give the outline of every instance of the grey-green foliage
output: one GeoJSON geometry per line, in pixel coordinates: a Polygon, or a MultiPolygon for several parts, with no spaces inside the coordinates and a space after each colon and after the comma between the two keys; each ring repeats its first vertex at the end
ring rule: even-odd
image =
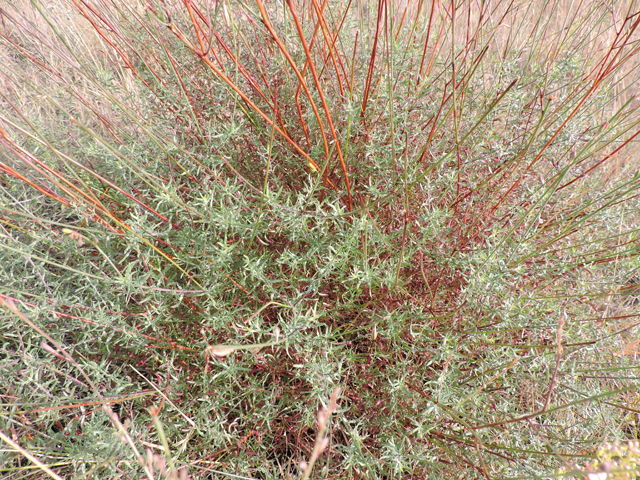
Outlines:
{"type": "MultiPolygon", "coordinates": [[[[208,475],[203,467],[268,479],[293,474],[313,448],[317,412],[338,385],[343,391],[331,430],[331,446],[318,465],[318,478],[336,475],[351,478],[435,478],[550,474],[608,439],[637,436],[633,415],[635,363],[621,350],[632,343],[634,307],[615,298],[619,288],[637,269],[637,176],[577,177],[636,128],[632,109],[612,113],[606,88],[594,95],[565,123],[582,99],[581,64],[575,51],[556,57],[550,68],[521,60],[521,51],[471,53],[461,68],[454,122],[448,50],[440,51],[432,73],[417,87],[415,71],[422,49],[399,41],[381,53],[367,110],[360,110],[369,59],[366,48],[355,53],[353,92],[343,99],[326,71],[322,76],[353,184],[353,211],[347,205],[344,180],[330,139],[332,189],[279,134],[147,11],[145,31],[128,15],[117,24],[138,49],[126,47],[138,76],[134,93],[115,86],[116,76],[86,75],[95,94],[88,107],[107,101],[116,113],[108,122],[84,121],[58,97],[63,123],[53,128],[46,121],[19,119],[25,103],[0,120],[10,134],[3,141],[0,160],[24,178],[5,174],[0,185],[2,212],[0,231],[0,294],[16,299],[20,309],[70,352],[114,406],[119,418],[131,418],[130,434],[141,445],[160,444],[159,433],[150,426],[149,406],[163,403],[161,418],[178,464],[190,464],[193,475],[208,475]],[[264,343],[269,346],[216,356],[207,347],[220,344],[246,346],[264,343]],[[610,113],[607,126],[592,115],[596,108],[610,113]],[[15,147],[20,146],[49,169],[38,167],[15,147]]],[[[8,393],[2,404],[3,430],[20,435],[22,445],[65,473],[142,476],[142,467],[118,436],[76,368],[42,348],[40,336],[8,314],[0,325],[3,352],[0,362],[8,393]]],[[[238,68],[250,66],[264,91],[278,91],[283,126],[323,168],[325,147],[309,100],[299,96],[304,111],[297,117],[296,83],[282,58],[274,54],[265,62],[249,22],[219,29],[240,60],[225,62],[227,74],[266,112],[269,107],[238,68]]],[[[18,472],[24,466],[13,452],[3,452],[2,462],[18,472]]],[[[341,49],[351,53],[354,40],[345,32],[341,49]]],[[[291,47],[294,59],[304,65],[304,49],[291,47]]],[[[281,16],[275,27],[290,35],[281,16]]]]}

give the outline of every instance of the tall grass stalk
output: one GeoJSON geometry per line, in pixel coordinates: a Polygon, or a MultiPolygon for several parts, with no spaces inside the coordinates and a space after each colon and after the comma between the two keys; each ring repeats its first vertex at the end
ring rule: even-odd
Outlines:
{"type": "Polygon", "coordinates": [[[604,475],[608,464],[634,475],[636,444],[629,442],[623,458],[600,446],[638,440],[637,382],[639,279],[638,71],[640,5],[636,0],[622,2],[546,0],[485,1],[159,0],[0,0],[0,301],[7,307],[2,322],[0,429],[11,448],[0,453],[0,469],[7,478],[53,474],[63,478],[508,478],[604,475]]]}

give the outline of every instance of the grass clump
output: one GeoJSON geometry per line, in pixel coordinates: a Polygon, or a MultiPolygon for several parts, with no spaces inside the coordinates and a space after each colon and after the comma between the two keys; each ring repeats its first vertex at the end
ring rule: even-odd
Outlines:
{"type": "Polygon", "coordinates": [[[10,448],[2,453],[2,471],[9,476],[54,474],[62,477],[201,478],[521,478],[586,473],[572,465],[588,463],[605,441],[637,440],[637,323],[638,109],[636,98],[638,4],[632,1],[612,9],[602,2],[440,2],[174,2],[110,1],[2,3],[2,106],[0,117],[1,233],[3,371],[2,430],[10,448]]]}

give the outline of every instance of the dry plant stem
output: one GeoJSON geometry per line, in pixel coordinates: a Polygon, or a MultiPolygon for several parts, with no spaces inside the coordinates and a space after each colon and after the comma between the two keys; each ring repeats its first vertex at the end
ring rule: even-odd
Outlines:
{"type": "Polygon", "coordinates": [[[171,472],[175,472],[175,465],[173,459],[166,437],[163,426],[158,417],[159,412],[156,407],[151,407],[149,411],[152,417],[154,425],[157,431],[164,449],[164,454],[167,460],[168,465],[171,472]]]}
{"type": "MultiPolygon", "coordinates": [[[[162,37],[158,36],[164,52],[171,65],[174,74],[177,79],[183,93],[188,100],[191,117],[197,128],[198,132],[197,138],[200,143],[204,143],[204,135],[202,126],[200,122],[200,119],[193,101],[186,88],[184,82],[183,77],[178,69],[172,56],[168,50],[165,42],[161,39],[162,37]]],[[[202,55],[205,56],[205,51],[202,47],[202,55]]]]}
{"type": "Polygon", "coordinates": [[[476,428],[475,428],[465,420],[463,414],[452,408],[445,405],[425,392],[421,388],[409,383],[407,385],[413,390],[439,407],[452,418],[453,421],[459,423],[471,432],[474,438],[473,443],[474,448],[476,451],[480,465],[479,467],[475,467],[480,473],[488,479],[491,479],[485,461],[481,452],[486,449],[483,443],[475,432],[476,428]]]}
{"type": "Polygon", "coordinates": [[[62,355],[64,359],[76,367],[85,379],[102,404],[104,412],[106,412],[114,426],[118,429],[123,438],[133,450],[138,460],[145,470],[149,478],[153,478],[153,473],[146,465],[135,444],[128,433],[126,427],[123,426],[116,414],[111,410],[102,394],[90,378],[73,358],[63,349],[61,345],[19,311],[13,300],[5,297],[0,299],[0,305],[6,308],[15,314],[23,321],[49,341],[62,355]]]}
{"type": "Polygon", "coordinates": [[[322,408],[318,415],[318,430],[313,450],[308,463],[303,463],[301,466],[304,472],[302,480],[308,480],[312,472],[314,466],[321,453],[325,450],[329,443],[329,439],[325,435],[332,413],[337,409],[337,400],[341,389],[337,386],[332,393],[328,407],[322,408]]]}
{"type": "Polygon", "coordinates": [[[522,359],[519,357],[515,357],[505,368],[495,375],[480,387],[458,403],[455,407],[457,409],[477,395],[484,390],[496,380],[501,377],[505,375],[517,362],[522,359]]]}
{"type": "MultiPolygon", "coordinates": [[[[344,61],[337,48],[337,44],[339,39],[339,35],[348,17],[348,14],[353,0],[349,0],[344,9],[344,14],[342,15],[342,19],[335,30],[335,33],[330,47],[335,53],[346,85],[345,92],[341,93],[341,99],[342,101],[346,100],[346,92],[352,92],[352,86],[351,84],[353,79],[349,77],[344,61]]],[[[326,59],[323,69],[328,68],[327,65],[328,59],[326,59]]],[[[342,81],[337,73],[339,82],[342,81]]],[[[360,32],[356,32],[356,39],[359,33],[360,32]]],[[[325,0],[326,3],[329,0],[325,0]]]]}
{"type": "MultiPolygon", "coordinates": [[[[631,35],[640,23],[640,16],[630,28],[622,44],[618,46],[620,49],[608,63],[610,54],[615,48],[614,44],[610,49],[601,62],[600,70],[596,75],[587,91],[563,122],[556,130],[547,142],[538,152],[531,162],[527,166],[524,173],[516,180],[491,210],[490,215],[494,214],[498,208],[521,182],[524,177],[538,161],[542,158],[543,154],[555,140],[564,130],[569,121],[579,112],[584,104],[596,90],[601,83],[616,69],[626,61],[630,57],[628,56],[621,60],[616,65],[615,61],[618,56],[622,52],[622,48],[631,40],[631,35]]],[[[640,47],[638,47],[631,53],[635,53],[640,47]]]]}
{"type": "MultiPolygon", "coordinates": [[[[328,52],[325,56],[325,62],[321,71],[321,75],[328,63],[329,58],[330,59],[335,71],[335,77],[338,82],[340,93],[340,98],[345,99],[345,90],[343,86],[341,77],[336,60],[336,53],[338,55],[343,71],[345,71],[335,45],[339,32],[338,28],[332,41],[331,38],[331,33],[325,20],[324,12],[329,0],[325,0],[320,8],[316,0],[312,0],[312,5],[315,11],[318,20],[316,30],[320,28],[322,32],[323,36],[328,52]]],[[[307,62],[309,63],[312,59],[308,58],[307,62]]],[[[311,50],[311,43],[309,46],[309,50],[311,50]]],[[[315,31],[314,33],[314,40],[315,38],[315,31]]]]}
{"type": "MultiPolygon", "coordinates": [[[[75,360],[61,346],[61,345],[19,311],[12,299],[4,298],[0,298],[0,305],[6,308],[15,314],[23,321],[49,341],[53,345],[54,345],[66,360],[77,368],[100,400],[103,406],[103,408],[110,418],[112,422],[128,440],[129,443],[139,458],[142,458],[136,448],[128,434],[115,414],[111,410],[105,401],[100,391],[89,377],[75,360]]],[[[146,473],[152,478],[151,472],[146,473]]]]}
{"type": "MultiPolygon", "coordinates": [[[[106,217],[119,222],[112,212],[101,203],[91,194],[77,187],[59,173],[54,171],[49,167],[34,156],[24,150],[14,141],[9,138],[0,126],[0,136],[15,153],[21,156],[25,164],[31,164],[31,160],[40,167],[43,174],[51,174],[63,183],[58,183],[58,180],[52,182],[76,202],[81,203],[80,197],[76,197],[73,193],[67,186],[79,193],[83,197],[95,208],[103,213],[106,218],[99,217],[97,213],[93,215],[99,220],[95,221],[107,222],[106,217]]],[[[71,164],[76,168],[81,169],[94,176],[105,184],[134,201],[142,207],[157,216],[165,222],[170,223],[168,219],[151,208],[147,205],[94,171],[54,148],[42,135],[38,140],[58,156],[63,162],[67,162],[71,164]]],[[[69,207],[70,205],[69,200],[54,195],[50,192],[37,187],[30,182],[28,182],[50,197],[69,207]]],[[[15,111],[20,114],[20,109],[11,102],[5,95],[0,92],[0,94],[6,102],[10,104],[15,111]]],[[[77,119],[72,119],[73,123],[77,123],[77,119]]],[[[4,168],[11,169],[7,166],[2,164],[4,168]]],[[[31,125],[29,121],[25,118],[26,122],[31,125]]],[[[33,130],[38,130],[32,126],[33,130]]],[[[38,169],[34,164],[34,169],[38,169]]]]}
{"type": "Polygon", "coordinates": [[[10,447],[19,452],[25,457],[35,464],[37,467],[47,474],[52,478],[56,480],[64,480],[64,479],[51,470],[48,466],[39,461],[36,457],[16,443],[10,438],[4,434],[4,432],[0,431],[0,439],[7,443],[10,447]]]}
{"type": "MultiPolygon", "coordinates": [[[[133,230],[133,228],[120,220],[109,212],[108,213],[112,220],[116,221],[121,229],[116,231],[120,234],[126,231],[130,232],[141,240],[141,242],[147,245],[173,264],[187,276],[193,283],[202,288],[202,285],[196,280],[186,271],[181,266],[176,264],[173,258],[151,242],[149,240],[133,230]]],[[[69,266],[64,265],[33,255],[33,258],[36,258],[52,265],[54,265],[70,271],[77,271],[69,266]]],[[[96,215],[93,219],[113,231],[113,227],[109,226],[104,219],[96,215]]],[[[103,277],[89,273],[84,274],[92,278],[101,279],[105,278],[114,283],[114,280],[108,277],[103,277]]],[[[56,196],[49,195],[43,190],[34,186],[34,187],[56,200],[59,200],[56,196]]],[[[62,201],[60,202],[70,207],[72,204],[62,201]]],[[[23,179],[22,175],[16,174],[17,178],[23,179]]],[[[29,180],[24,179],[25,183],[32,184],[29,180]]],[[[7,246],[7,250],[12,248],[7,246]]],[[[1,162],[0,166],[4,166],[1,162]]],[[[136,203],[140,203],[137,199],[136,203]]]]}
{"type": "Polygon", "coordinates": [[[196,426],[195,422],[190,418],[172,401],[167,396],[164,392],[157,387],[154,383],[149,380],[133,366],[130,367],[142,378],[159,394],[171,405],[177,410],[186,421],[194,427],[196,426]]]}
{"type": "Polygon", "coordinates": [[[149,479],[153,479],[154,477],[152,466],[148,465],[144,458],[138,449],[130,435],[127,428],[127,421],[125,421],[125,425],[123,425],[119,418],[110,407],[104,404],[103,409],[110,419],[115,428],[117,429],[120,440],[127,444],[132,449],[137,461],[143,468],[149,479]]]}
{"type": "MultiPolygon", "coordinates": [[[[282,130],[286,133],[285,125],[282,120],[276,104],[271,102],[270,101],[246,68],[235,56],[231,50],[221,37],[218,32],[213,32],[213,35],[218,43],[220,44],[227,55],[234,65],[236,65],[247,81],[256,92],[271,108],[277,114],[282,130]]],[[[262,73],[263,80],[267,84],[266,77],[262,73]]],[[[224,72],[221,61],[217,61],[221,66],[224,72]]]]}
{"type": "Polygon", "coordinates": [[[97,387],[76,361],[70,356],[62,346],[36,325],[21,312],[20,312],[12,299],[5,297],[0,297],[0,306],[4,307],[15,314],[24,322],[50,342],[66,360],[77,368],[88,384],[99,399],[104,402],[104,398],[97,387]]]}
{"type": "Polygon", "coordinates": [[[572,406],[581,404],[593,400],[615,396],[615,395],[627,392],[633,389],[635,387],[631,386],[609,391],[601,394],[567,403],[563,405],[545,410],[539,410],[535,412],[515,418],[481,425],[473,427],[474,430],[477,430],[519,422],[525,421],[529,419],[534,418],[544,413],[549,414],[560,410],[567,409],[572,406]]]}
{"type": "Polygon", "coordinates": [[[544,405],[542,409],[543,412],[547,410],[553,391],[557,384],[557,378],[560,365],[562,358],[563,351],[562,340],[562,333],[565,322],[566,316],[566,312],[563,311],[560,317],[557,333],[556,353],[557,357],[555,364],[554,370],[546,397],[544,405]]]}
{"type": "MultiPolygon", "coordinates": [[[[31,413],[48,412],[60,410],[72,409],[93,406],[102,405],[104,401],[93,401],[91,402],[85,402],[74,404],[47,407],[28,410],[19,413],[31,413]]],[[[152,395],[154,392],[150,390],[131,394],[120,397],[104,397],[104,400],[108,405],[130,401],[145,396],[152,395]]],[[[81,386],[88,388],[85,384],[81,383],[81,386]]],[[[58,371],[55,373],[64,374],[64,372],[58,371]]]]}

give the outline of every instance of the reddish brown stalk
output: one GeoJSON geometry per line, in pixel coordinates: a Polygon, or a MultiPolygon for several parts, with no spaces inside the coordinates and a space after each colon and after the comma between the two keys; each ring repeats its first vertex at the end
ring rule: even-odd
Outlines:
{"type": "MultiPolygon", "coordinates": [[[[238,69],[248,82],[256,91],[259,96],[273,109],[273,107],[264,93],[263,93],[258,84],[240,61],[236,57],[217,32],[214,32],[214,35],[217,41],[222,47],[229,58],[234,65],[237,65],[238,69]]],[[[263,78],[266,85],[266,78],[263,78]]]]}
{"type": "Polygon", "coordinates": [[[420,164],[423,160],[427,150],[436,131],[438,123],[439,118],[449,97],[447,95],[447,86],[446,84],[443,90],[443,98],[433,121],[432,127],[428,137],[422,150],[422,152],[418,160],[420,164]]]}
{"type": "MultiPolygon", "coordinates": [[[[418,20],[422,8],[423,0],[418,0],[418,4],[416,8],[416,15],[414,20],[412,24],[409,28],[409,35],[405,38],[406,45],[415,45],[415,36],[418,29],[418,20]]],[[[408,76],[411,77],[414,75],[414,70],[415,62],[412,60],[409,66],[408,72],[408,76]]],[[[400,31],[398,28],[398,34],[396,37],[396,42],[400,31]]],[[[420,75],[418,75],[419,80],[420,75]]]]}
{"type": "Polygon", "coordinates": [[[191,7],[192,2],[189,0],[183,0],[183,3],[186,7],[190,18],[200,46],[201,52],[200,50],[200,55],[206,55],[206,51],[203,40],[201,34],[201,28],[198,24],[194,15],[193,11],[191,7]]]}
{"type": "MultiPolygon", "coordinates": [[[[217,32],[213,31],[211,23],[209,19],[205,17],[199,9],[195,5],[190,2],[191,7],[198,15],[201,20],[209,29],[208,35],[203,28],[195,20],[191,19],[194,23],[194,27],[196,30],[201,32],[202,36],[206,36],[209,38],[207,48],[201,51],[202,56],[208,56],[208,52],[211,51],[223,72],[227,72],[215,49],[212,48],[213,42],[214,35],[218,41],[223,43],[221,38],[217,32]]],[[[200,35],[198,35],[198,38],[200,42],[200,35]]],[[[226,45],[223,45],[223,48],[226,48],[226,45]]]]}
{"type": "MultiPolygon", "coordinates": [[[[303,87],[311,105],[319,125],[319,126],[323,140],[327,162],[330,160],[328,143],[320,115],[310,92],[302,75],[296,66],[295,63],[284,45],[273,28],[270,22],[262,0],[256,0],[259,9],[264,23],[272,37],[294,71],[299,81],[303,87]]],[[[320,171],[320,169],[316,162],[312,160],[308,154],[304,153],[305,156],[312,164],[315,167],[320,171]]]]}
{"type": "Polygon", "coordinates": [[[437,53],[438,47],[442,38],[442,37],[444,30],[444,24],[442,24],[436,42],[436,44],[433,51],[426,69],[425,70],[424,74],[423,79],[428,75],[435,60],[437,53]]]}
{"type": "MultiPolygon", "coordinates": [[[[347,15],[353,0],[349,0],[345,8],[344,13],[341,21],[336,29],[334,37],[332,43],[332,48],[336,51],[337,55],[337,59],[341,69],[343,73],[344,80],[346,83],[346,90],[351,91],[351,85],[341,56],[337,50],[335,46],[340,32],[347,18],[347,15]]],[[[358,32],[356,32],[356,37],[358,36],[358,32]]]]}
{"type": "Polygon", "coordinates": [[[195,4],[190,0],[183,0],[183,2],[189,2],[190,6],[190,7],[200,19],[203,23],[205,23],[208,28],[212,28],[212,25],[209,18],[200,10],[196,4],[195,4]]]}
{"type": "Polygon", "coordinates": [[[606,75],[603,75],[596,78],[591,86],[571,112],[547,142],[540,150],[528,165],[523,173],[513,184],[490,211],[489,215],[492,215],[506,199],[509,195],[520,183],[524,177],[540,159],[546,150],[554,141],[557,137],[564,129],[567,124],[578,112],[582,106],[596,89],[604,79],[606,75]]]}
{"type": "MultiPolygon", "coordinates": [[[[241,97],[244,102],[264,119],[268,124],[273,126],[278,133],[301,155],[312,165],[319,170],[318,164],[281,128],[274,124],[269,116],[268,116],[243,93],[227,76],[222,70],[215,66],[211,60],[206,56],[197,51],[186,38],[172,26],[168,27],[172,33],[189,48],[210,68],[234,91],[241,97]]],[[[201,19],[205,18],[202,13],[194,6],[194,10],[201,19]]],[[[328,184],[337,191],[335,186],[330,180],[328,184]]],[[[284,49],[284,52],[291,64],[292,61],[284,49]]],[[[274,40],[280,42],[278,38],[274,36],[274,40]]],[[[311,100],[313,108],[317,112],[312,100],[311,100]]],[[[299,79],[301,77],[296,69],[299,79]]],[[[285,47],[280,43],[278,44],[284,48],[285,47]]],[[[328,145],[325,150],[328,152],[328,145]]]]}
{"type": "MultiPolygon", "coordinates": [[[[302,83],[298,81],[298,84],[296,88],[296,92],[294,96],[299,117],[305,136],[309,149],[311,149],[311,144],[309,134],[309,130],[303,116],[303,114],[299,99],[300,92],[302,88],[302,83]]],[[[314,31],[311,38],[310,49],[314,45],[317,34],[320,27],[319,22],[315,24],[314,31]]],[[[307,66],[309,62],[309,58],[306,58],[302,70],[303,76],[306,72],[307,66]]],[[[324,198],[324,191],[322,191],[320,195],[320,201],[322,202],[324,198]]],[[[329,163],[328,158],[327,159],[327,171],[329,163]]],[[[323,10],[326,3],[326,1],[323,5],[323,10]]],[[[324,155],[327,155],[326,151],[324,155]]]]}
{"type": "MultiPolygon", "coordinates": [[[[189,2],[190,10],[190,14],[192,10],[209,29],[209,34],[207,35],[205,31],[198,25],[203,36],[209,37],[208,45],[207,48],[202,50],[202,54],[207,57],[210,50],[216,59],[222,70],[226,72],[224,66],[218,56],[216,52],[212,47],[213,36],[218,34],[212,30],[212,26],[211,22],[209,18],[203,14],[197,6],[191,2],[189,2]]],[[[195,22],[192,17],[192,22],[196,23],[195,22]]],[[[202,42],[201,47],[202,49],[202,42]]]]}
{"type": "Polygon", "coordinates": [[[32,182],[28,179],[4,163],[0,162],[0,166],[5,172],[14,177],[29,185],[33,188],[50,198],[68,207],[72,206],[67,200],[54,194],[53,192],[32,182]]]}
{"type": "MultiPolygon", "coordinates": [[[[197,125],[197,132],[199,133],[194,133],[195,138],[199,141],[200,144],[205,144],[204,140],[200,134],[202,131],[201,125],[199,124],[198,111],[183,81],[182,76],[179,71],[172,56],[165,46],[164,42],[160,39],[160,43],[167,56],[168,57],[174,72],[180,83],[181,89],[186,97],[191,107],[191,111],[193,112],[193,120],[197,125]]],[[[200,56],[205,55],[202,52],[200,56]]]]}
{"type": "MultiPolygon", "coordinates": [[[[226,69],[225,69],[221,59],[219,58],[218,54],[215,49],[211,48],[209,50],[211,51],[214,57],[220,66],[221,70],[226,73],[226,69]]],[[[209,51],[205,52],[205,56],[208,56],[208,52],[209,51]]],[[[217,32],[213,32],[213,33],[217,35],[217,32]]]]}
{"type": "Polygon", "coordinates": [[[371,87],[371,83],[374,69],[378,43],[380,34],[383,11],[385,0],[378,0],[378,11],[374,41],[371,53],[368,71],[365,85],[365,89],[362,102],[361,112],[360,116],[364,119],[371,87]]]}
{"type": "MultiPolygon", "coordinates": [[[[92,20],[87,12],[73,0],[80,12],[92,25],[100,37],[104,39],[118,54],[127,65],[125,68],[131,69],[132,74],[137,78],[164,104],[165,103],[156,92],[151,85],[140,76],[135,68],[128,58],[114,43],[110,41],[97,24],[92,20]]],[[[107,29],[112,32],[118,31],[89,5],[83,1],[83,3],[91,13],[107,26],[107,29]]],[[[153,38],[155,37],[145,24],[138,19],[127,5],[125,5],[136,19],[143,29],[153,38]]],[[[158,75],[152,67],[145,62],[150,71],[161,84],[166,86],[166,83],[162,77],[158,75]]],[[[177,121],[182,123],[183,119],[177,115],[175,109],[169,106],[167,109],[176,116],[177,121]]],[[[114,138],[119,141],[118,137],[114,135],[114,138]]],[[[152,12],[153,10],[149,5],[148,7],[152,12]]],[[[122,39],[126,42],[126,37],[122,39]]]]}
{"type": "MultiPolygon", "coordinates": [[[[306,54],[309,59],[309,64],[316,86],[316,88],[320,96],[325,114],[330,127],[333,138],[334,138],[336,150],[342,167],[344,179],[347,191],[349,211],[352,211],[352,201],[350,184],[346,164],[341,151],[340,141],[336,132],[328,106],[314,65],[311,59],[311,55],[306,42],[299,19],[291,0],[287,0],[287,3],[294,19],[299,36],[306,54]]],[[[325,175],[325,183],[328,179],[326,173],[325,175]]]]}
{"type": "MultiPolygon", "coordinates": [[[[58,187],[76,203],[81,203],[80,198],[75,195],[73,191],[77,193],[97,209],[109,212],[106,208],[85,192],[74,185],[59,173],[55,171],[32,155],[14,144],[11,148],[21,161],[25,165],[44,176],[47,180],[58,187]],[[51,178],[48,174],[54,177],[57,181],[51,178]],[[20,150],[20,154],[15,150],[20,150]]],[[[6,168],[10,168],[9,167],[1,163],[6,168]]],[[[35,184],[29,182],[32,186],[35,184]]]]}
{"type": "Polygon", "coordinates": [[[327,0],[324,1],[322,11],[319,7],[316,0],[312,0],[312,3],[318,17],[318,21],[320,25],[326,45],[327,45],[329,55],[333,64],[340,91],[341,98],[345,98],[344,90],[337,62],[334,55],[335,40],[331,42],[330,37],[324,16],[324,10],[327,0]]]}
{"type": "MultiPolygon", "coordinates": [[[[538,162],[544,152],[555,139],[562,131],[571,118],[575,115],[604,78],[600,77],[595,79],[576,107],[572,111],[562,124],[556,131],[551,138],[536,155],[526,168],[524,173],[520,176],[500,199],[491,209],[488,215],[492,215],[506,199],[509,195],[520,183],[526,174],[532,168],[534,164],[538,162]]],[[[519,165],[524,157],[523,155],[519,155],[518,162],[512,167],[512,171],[502,183],[505,184],[519,165]]],[[[485,209],[480,216],[484,215],[486,211],[485,209]]],[[[565,103],[569,101],[566,99],[565,103]]]]}
{"type": "Polygon", "coordinates": [[[397,32],[394,38],[394,41],[398,42],[397,41],[401,32],[407,13],[410,3],[411,2],[407,2],[405,6],[404,12],[397,30],[397,32]]]}
{"type": "MultiPolygon", "coordinates": [[[[312,165],[317,169],[320,170],[320,168],[316,162],[292,139],[278,126],[273,122],[271,118],[267,115],[256,105],[249,98],[242,90],[238,87],[217,67],[211,61],[208,57],[200,56],[201,60],[210,68],[214,71],[214,73],[232,89],[235,93],[239,95],[246,104],[257,113],[282,136],[285,140],[289,144],[312,165]]],[[[337,191],[336,187],[330,181],[330,185],[337,191]]]]}
{"type": "MultiPolygon", "coordinates": [[[[120,397],[116,397],[108,398],[106,397],[102,400],[85,402],[74,404],[63,405],[39,408],[26,411],[26,413],[37,413],[85,407],[105,404],[112,405],[126,401],[133,400],[140,397],[157,393],[153,390],[147,390],[120,397]]],[[[65,358],[56,352],[55,355],[63,359],[65,358]]],[[[54,353],[53,351],[49,353],[54,353]]]]}
{"type": "MultiPolygon", "coordinates": [[[[270,83],[267,78],[264,59],[269,58],[265,53],[262,46],[262,42],[258,38],[254,23],[250,22],[254,28],[254,33],[256,36],[256,45],[261,56],[262,60],[259,60],[251,48],[243,37],[242,40],[248,48],[248,52],[253,58],[258,68],[260,75],[265,86],[273,98],[272,107],[270,101],[263,95],[258,86],[257,81],[256,83],[247,71],[247,74],[251,79],[252,84],[257,90],[271,108],[283,131],[289,136],[284,120],[278,107],[276,92],[271,92],[270,83]]],[[[300,118],[302,124],[306,129],[306,124],[303,118],[300,118]]],[[[288,78],[290,78],[287,73],[288,78]]],[[[244,70],[247,70],[243,67],[244,70]]]]}
{"type": "Polygon", "coordinates": [[[605,162],[611,158],[615,156],[625,147],[640,135],[640,130],[639,130],[612,152],[608,154],[600,161],[595,164],[583,173],[583,174],[558,188],[557,191],[559,191],[569,186],[598,167],[605,162]]]}
{"type": "MultiPolygon", "coordinates": [[[[6,174],[11,175],[40,192],[44,195],[68,207],[72,207],[68,200],[58,196],[53,192],[32,182],[10,167],[0,162],[0,170],[3,170],[6,174]]],[[[123,233],[110,225],[101,217],[94,212],[88,211],[83,212],[95,221],[114,233],[123,233]]]]}
{"type": "MultiPolygon", "coordinates": [[[[345,8],[344,13],[334,35],[330,48],[330,53],[334,50],[338,53],[335,46],[337,40],[340,32],[346,20],[348,11],[353,0],[350,0],[345,8]]],[[[351,81],[350,83],[340,54],[337,55],[337,60],[343,73],[344,79],[346,83],[346,89],[351,92],[351,88],[353,73],[353,68],[351,75],[351,81]]],[[[295,97],[301,121],[308,142],[309,144],[308,130],[304,121],[298,101],[301,85],[299,84],[297,88],[295,97]]],[[[315,41],[315,40],[319,26],[319,24],[316,24],[309,47],[310,51],[315,41]]],[[[320,76],[322,76],[328,62],[330,56],[326,56],[324,61],[320,76]]],[[[301,73],[305,73],[309,60],[307,59],[301,73]]],[[[323,13],[327,0],[322,5],[322,11],[323,13]]],[[[321,201],[324,195],[324,191],[323,190],[321,193],[321,201]]],[[[327,163],[326,171],[329,171],[329,164],[327,163]]],[[[356,42],[357,44],[358,33],[356,31],[356,42]]],[[[342,96],[344,93],[341,88],[342,96]]]]}
{"type": "MultiPolygon", "coordinates": [[[[95,199],[74,185],[61,175],[46,164],[42,162],[32,154],[21,147],[15,142],[8,138],[1,126],[0,128],[0,138],[2,138],[9,149],[19,158],[22,163],[39,172],[50,182],[56,185],[75,201],[80,203],[79,198],[74,195],[73,191],[77,192],[89,202],[102,211],[109,211],[95,199]],[[50,175],[63,184],[61,184],[51,178],[50,175]]],[[[4,163],[0,163],[7,171],[11,171],[12,175],[17,175],[22,179],[24,178],[16,171],[4,163]]],[[[17,111],[17,109],[5,96],[5,100],[17,111]]],[[[35,188],[35,184],[25,179],[26,182],[35,188]]],[[[63,202],[61,198],[61,203],[69,206],[66,200],[63,202]]]]}
{"type": "MultiPolygon", "coordinates": [[[[627,30],[624,41],[622,41],[622,45],[618,46],[616,44],[623,30],[622,27],[616,37],[616,39],[613,43],[604,61],[606,61],[613,51],[618,50],[609,63],[609,66],[605,70],[602,75],[607,76],[613,71],[638,52],[640,47],[637,47],[615,65],[614,64],[615,60],[621,55],[624,48],[628,43],[640,23],[640,16],[638,16],[638,20],[627,30]]],[[[630,17],[626,18],[624,23],[626,24],[630,17]]]]}
{"type": "MultiPolygon", "coordinates": [[[[25,150],[20,147],[7,137],[4,131],[0,129],[0,137],[4,139],[12,150],[21,157],[22,161],[26,164],[31,164],[21,156],[25,155],[30,158],[43,169],[74,190],[79,193],[92,205],[116,219],[111,212],[98,202],[97,199],[93,198],[85,192],[81,190],[52,169],[25,150]]],[[[144,208],[152,213],[165,222],[169,223],[168,219],[157,212],[147,205],[121,189],[92,170],[66,157],[69,160],[78,167],[86,171],[98,179],[134,201],[144,208]]],[[[79,202],[79,199],[61,185],[57,185],[61,188],[70,196],[79,202]]],[[[74,118],[70,118],[73,123],[78,122],[74,118]]],[[[68,206],[68,204],[65,200],[64,204],[68,206]]],[[[27,182],[34,186],[31,182],[27,182]]]]}
{"type": "MultiPolygon", "coordinates": [[[[439,2],[439,0],[432,0],[431,11],[429,17],[429,21],[427,30],[427,34],[425,39],[423,53],[420,66],[417,85],[419,85],[422,79],[422,73],[426,56],[427,49],[430,36],[431,28],[433,23],[433,19],[436,6],[436,2],[439,2]]],[[[438,44],[437,43],[433,50],[437,49],[438,44]]],[[[430,68],[431,61],[429,65],[430,68]]]]}
{"type": "MultiPolygon", "coordinates": [[[[443,92],[443,97],[441,104],[434,118],[433,115],[422,128],[422,130],[431,123],[433,122],[430,133],[418,159],[418,163],[422,162],[425,156],[427,148],[436,132],[438,120],[446,104],[454,93],[446,94],[448,85],[447,83],[443,92]]],[[[463,77],[456,86],[456,90],[462,90],[464,96],[464,88],[468,83],[472,76],[472,69],[471,69],[465,73],[463,77]]],[[[485,47],[473,62],[474,64],[478,63],[487,51],[487,47],[485,47]]],[[[514,80],[507,89],[509,89],[514,85],[517,80],[514,80]]]]}
{"type": "MultiPolygon", "coordinates": [[[[92,26],[101,38],[117,53],[134,75],[138,78],[140,78],[133,64],[129,60],[127,56],[104,34],[100,28],[80,5],[77,0],[71,0],[86,20],[90,22],[92,26]]],[[[90,6],[83,2],[82,2],[100,21],[109,27],[110,31],[115,32],[116,30],[90,6]]]]}

